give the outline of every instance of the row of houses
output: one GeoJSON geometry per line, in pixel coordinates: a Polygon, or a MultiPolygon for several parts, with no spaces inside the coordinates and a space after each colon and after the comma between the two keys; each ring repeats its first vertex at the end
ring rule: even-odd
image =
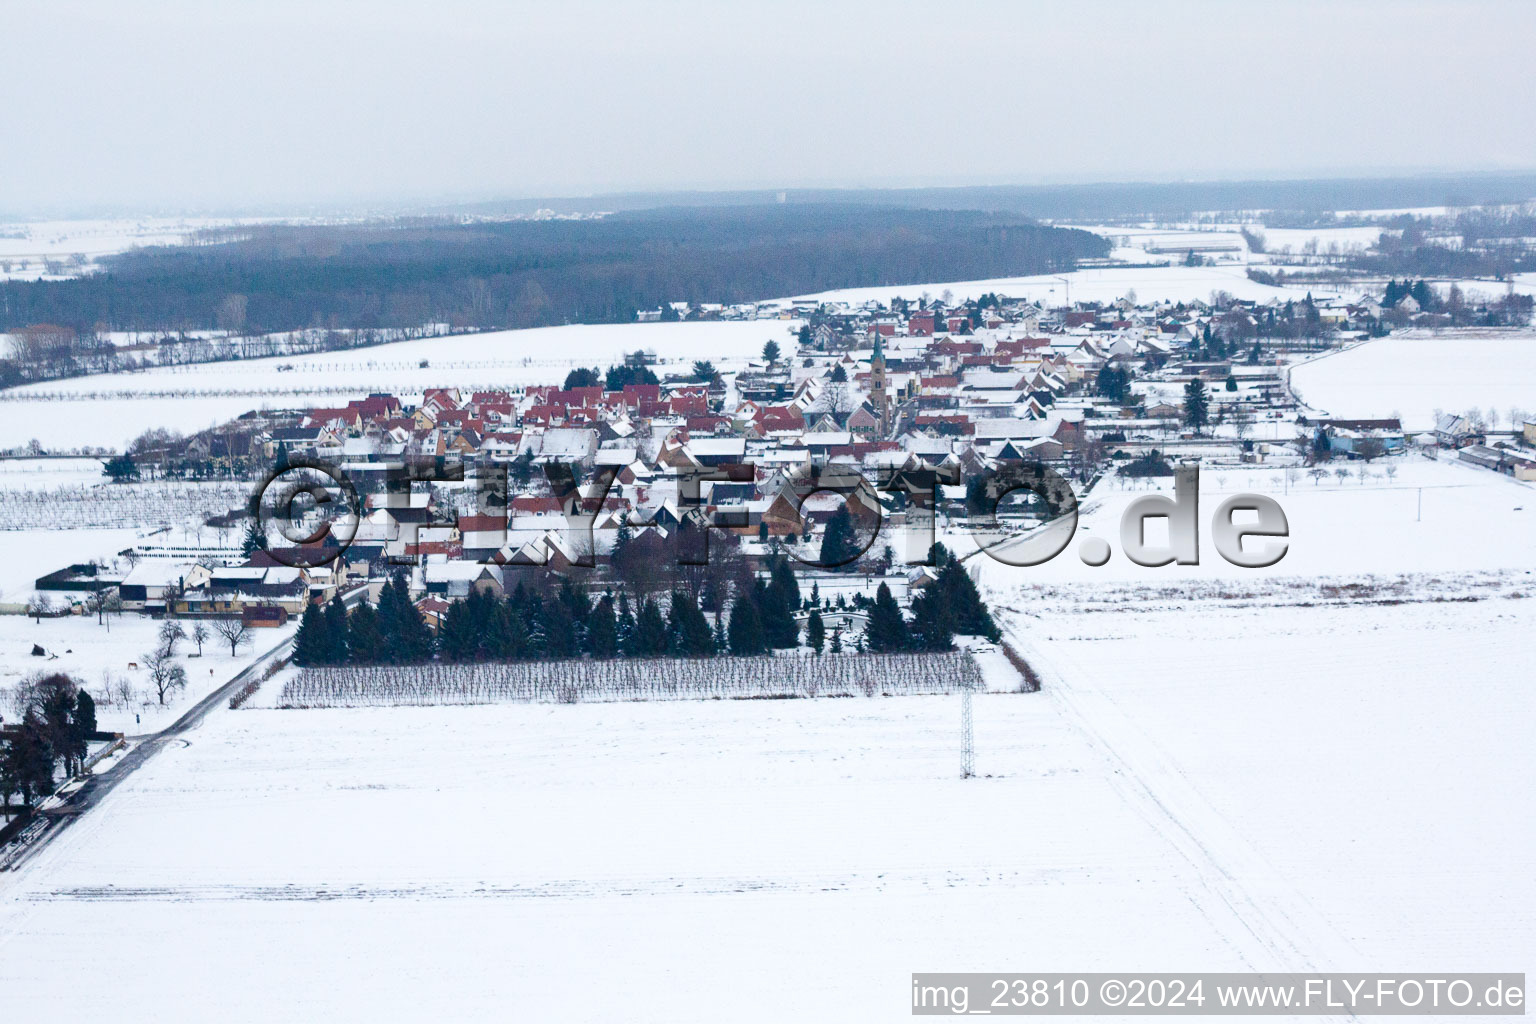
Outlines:
{"type": "MultiPolygon", "coordinates": [[[[306,455],[338,466],[361,499],[334,559],[304,559],[300,569],[259,551],[249,558],[144,559],[116,582],[125,607],[156,613],[232,615],[257,607],[289,615],[356,584],[406,569],[419,601],[445,602],[477,589],[503,589],[518,566],[601,566],[625,539],[669,538],[693,519],[739,535],[749,551],[773,540],[804,537],[839,514],[900,524],[907,511],[901,488],[880,488],[906,474],[937,474],[940,502],[963,502],[965,480],[1015,462],[1075,467],[1104,455],[1101,442],[1180,419],[1179,396],[1188,380],[1206,381],[1216,408],[1286,410],[1291,399],[1279,366],[1249,350],[1243,359],[1221,357],[1212,337],[1246,338],[1275,311],[1254,303],[1117,304],[1049,309],[1025,302],[990,300],[985,304],[852,305],[803,302],[737,308],[731,316],[778,321],[785,355],[705,380],[680,377],[617,388],[575,385],[473,390],[437,387],[410,394],[375,393],[343,404],[242,417],[242,430],[211,431],[274,461],[306,455]],[[1107,390],[1105,371],[1128,386],[1107,390]]],[[[1343,455],[1369,455],[1379,440],[1389,454],[1404,442],[1396,422],[1327,420],[1309,424],[1343,455]]],[[[1373,314],[1369,304],[1317,305],[1323,320],[1337,327],[1354,327],[1373,314]]]]}

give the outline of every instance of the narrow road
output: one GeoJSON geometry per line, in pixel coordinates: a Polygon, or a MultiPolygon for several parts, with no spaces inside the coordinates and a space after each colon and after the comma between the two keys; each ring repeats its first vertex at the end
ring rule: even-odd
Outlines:
{"type": "Polygon", "coordinates": [[[103,774],[92,775],[60,804],[38,813],[34,820],[0,855],[0,870],[14,870],[57,838],[81,815],[98,805],[103,798],[171,741],[199,725],[210,711],[229,700],[243,685],[255,678],[276,658],[287,656],[294,642],[291,636],[264,652],[251,664],[189,709],[165,729],[144,738],[130,749],[115,766],[103,774]]]}
{"type": "MultiPolygon", "coordinates": [[[[211,710],[224,703],[275,659],[288,656],[294,641],[291,636],[259,655],[250,665],[192,707],[165,729],[140,741],[108,772],[90,777],[59,805],[39,813],[34,821],[6,847],[0,850],[0,871],[14,870],[50,843],[80,816],[99,804],[104,797],[172,740],[197,727],[211,710]]],[[[348,608],[355,608],[368,594],[367,584],[360,584],[343,593],[342,600],[348,608]]]]}

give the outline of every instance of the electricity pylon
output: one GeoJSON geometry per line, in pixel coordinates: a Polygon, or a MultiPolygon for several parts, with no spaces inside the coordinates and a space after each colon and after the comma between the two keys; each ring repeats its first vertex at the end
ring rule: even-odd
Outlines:
{"type": "Polygon", "coordinates": [[[974,777],[974,759],[975,755],[974,744],[972,699],[973,689],[970,683],[961,683],[961,744],[962,778],[974,777]]]}

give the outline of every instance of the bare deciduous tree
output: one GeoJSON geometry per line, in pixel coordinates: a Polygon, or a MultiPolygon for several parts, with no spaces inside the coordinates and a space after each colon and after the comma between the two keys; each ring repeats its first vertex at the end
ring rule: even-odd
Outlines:
{"type": "Polygon", "coordinates": [[[158,632],[160,648],[167,656],[173,656],[175,652],[175,645],[187,636],[185,629],[177,620],[168,618],[162,624],[158,632]]]}
{"type": "Polygon", "coordinates": [[[162,650],[144,656],[151,683],[155,690],[160,704],[165,706],[167,694],[186,687],[187,677],[184,667],[177,663],[168,651],[162,650]]]}
{"type": "Polygon", "coordinates": [[[239,646],[251,640],[249,627],[240,619],[215,619],[213,626],[214,632],[224,640],[230,644],[231,656],[235,656],[239,646]]]}
{"type": "Polygon", "coordinates": [[[54,609],[52,599],[46,594],[34,595],[26,604],[27,614],[33,617],[35,622],[40,622],[40,618],[44,615],[51,615],[54,609]]]}
{"type": "Polygon", "coordinates": [[[1355,445],[1355,453],[1368,464],[1377,458],[1382,457],[1385,453],[1385,444],[1381,439],[1374,437],[1362,437],[1355,445]]]}

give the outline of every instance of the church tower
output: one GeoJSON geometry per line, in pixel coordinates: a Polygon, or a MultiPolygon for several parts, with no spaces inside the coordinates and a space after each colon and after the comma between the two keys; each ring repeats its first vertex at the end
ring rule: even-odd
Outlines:
{"type": "Polygon", "coordinates": [[[886,362],[883,350],[883,336],[877,331],[871,360],[870,397],[877,416],[880,436],[885,438],[891,430],[889,402],[887,391],[886,362]]]}

